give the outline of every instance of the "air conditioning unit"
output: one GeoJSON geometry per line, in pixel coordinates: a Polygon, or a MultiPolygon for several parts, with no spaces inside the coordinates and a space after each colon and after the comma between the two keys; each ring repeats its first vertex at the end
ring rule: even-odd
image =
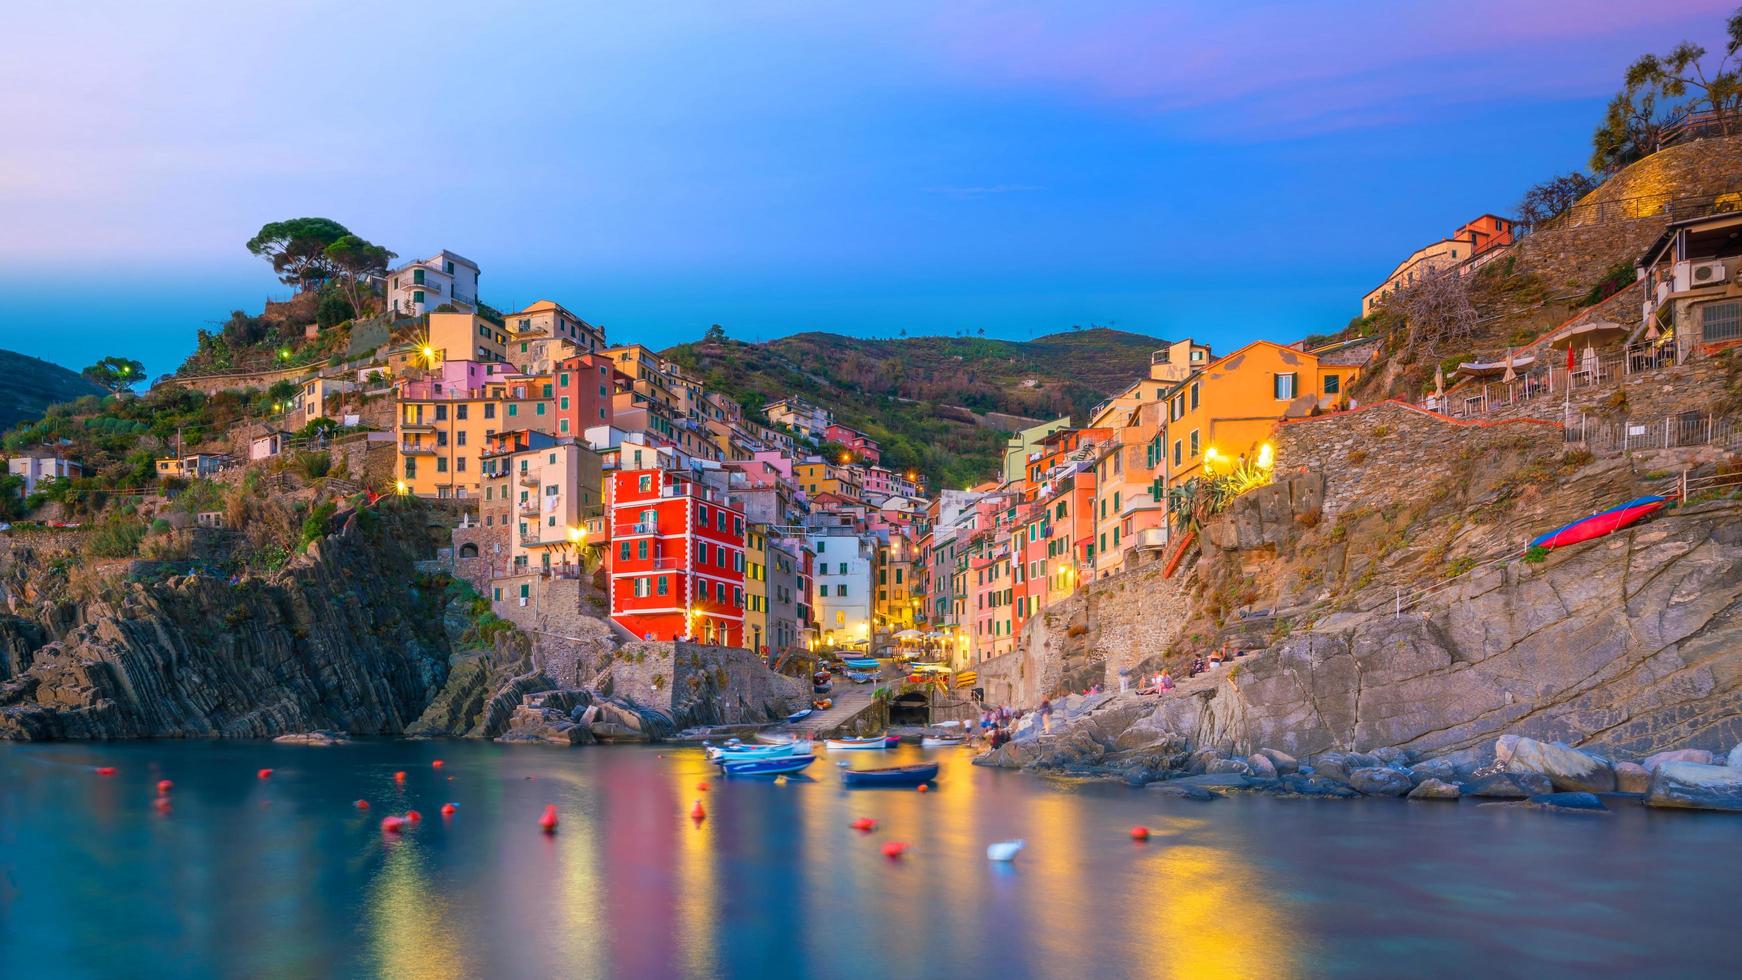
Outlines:
{"type": "Polygon", "coordinates": [[[1726,269],[1722,261],[1713,261],[1693,264],[1690,270],[1690,286],[1699,287],[1721,283],[1726,281],[1726,269]]]}

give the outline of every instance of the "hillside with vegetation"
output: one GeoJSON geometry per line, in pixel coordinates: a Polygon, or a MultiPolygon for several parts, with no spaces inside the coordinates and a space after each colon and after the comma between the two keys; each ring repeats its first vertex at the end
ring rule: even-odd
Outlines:
{"type": "Polygon", "coordinates": [[[1082,422],[1089,408],[1148,373],[1150,354],[1164,342],[1149,336],[1098,327],[1049,335],[1023,342],[958,335],[869,340],[813,331],[756,344],[733,341],[715,329],[702,341],[680,345],[662,352],[712,389],[735,399],[756,417],[766,403],[795,394],[831,409],[842,423],[870,434],[883,447],[885,464],[894,469],[918,469],[936,485],[959,486],[987,479],[997,468],[1007,434],[1027,419],[1050,419],[1069,414],[1082,422]]]}
{"type": "Polygon", "coordinates": [[[10,351],[0,350],[0,402],[0,430],[5,430],[22,421],[40,417],[50,405],[68,402],[89,395],[101,395],[103,389],[72,371],[47,361],[10,351]]]}

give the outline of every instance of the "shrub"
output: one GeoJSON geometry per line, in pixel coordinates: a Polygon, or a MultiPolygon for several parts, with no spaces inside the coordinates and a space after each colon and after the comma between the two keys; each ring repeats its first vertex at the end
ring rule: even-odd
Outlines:
{"type": "Polygon", "coordinates": [[[298,551],[325,535],[327,525],[337,509],[335,501],[325,501],[315,506],[302,524],[298,545],[298,551]]]}
{"type": "Polygon", "coordinates": [[[1547,558],[1549,554],[1549,550],[1539,546],[1532,545],[1523,556],[1523,561],[1529,563],[1535,564],[1544,562],[1547,558]]]}
{"type": "Polygon", "coordinates": [[[93,528],[85,544],[87,553],[95,557],[110,558],[124,558],[134,556],[147,530],[143,523],[120,515],[113,515],[101,521],[93,528]]]}
{"type": "Polygon", "coordinates": [[[1472,556],[1461,556],[1446,563],[1446,578],[1455,578],[1467,572],[1477,564],[1476,559],[1472,556]]]}
{"type": "Polygon", "coordinates": [[[1379,425],[1374,427],[1371,434],[1375,438],[1383,438],[1389,436],[1392,432],[1391,426],[1386,425],[1379,425]]]}
{"type": "Polygon", "coordinates": [[[312,480],[326,477],[331,469],[331,457],[325,453],[303,452],[296,457],[295,464],[299,472],[305,477],[312,480]]]}

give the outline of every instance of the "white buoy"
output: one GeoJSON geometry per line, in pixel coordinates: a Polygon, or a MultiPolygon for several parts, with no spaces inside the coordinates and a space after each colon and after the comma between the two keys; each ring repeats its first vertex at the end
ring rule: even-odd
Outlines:
{"type": "Polygon", "coordinates": [[[1024,840],[1011,840],[996,842],[987,847],[987,856],[990,861],[1007,862],[1013,861],[1024,846],[1024,840]]]}

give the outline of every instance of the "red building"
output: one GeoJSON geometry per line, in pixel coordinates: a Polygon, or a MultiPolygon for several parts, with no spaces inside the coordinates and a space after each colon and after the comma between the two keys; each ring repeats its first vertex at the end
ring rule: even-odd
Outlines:
{"type": "Polygon", "coordinates": [[[588,353],[568,358],[558,363],[555,373],[555,399],[556,435],[581,439],[589,428],[613,423],[612,400],[615,384],[615,361],[604,354],[588,353]]]}
{"type": "Polygon", "coordinates": [[[637,637],[665,640],[685,637],[728,646],[743,645],[745,519],[740,510],[727,504],[723,494],[677,471],[631,470],[612,472],[606,486],[610,531],[608,558],[612,620],[637,637]]]}
{"type": "Polygon", "coordinates": [[[880,462],[880,446],[864,433],[839,424],[831,424],[825,431],[825,440],[838,443],[852,453],[855,461],[876,465],[880,462]]]}

